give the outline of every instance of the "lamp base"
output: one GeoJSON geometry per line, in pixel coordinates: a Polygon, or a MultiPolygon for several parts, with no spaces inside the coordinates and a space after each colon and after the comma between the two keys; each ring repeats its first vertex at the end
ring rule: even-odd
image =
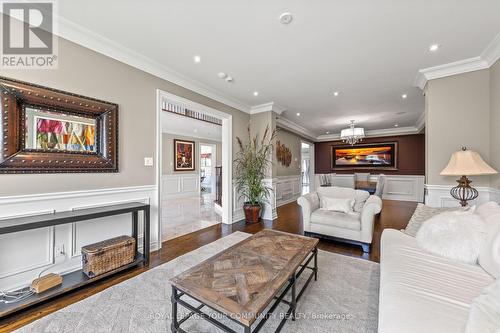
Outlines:
{"type": "Polygon", "coordinates": [[[470,186],[471,181],[464,175],[458,180],[457,179],[458,185],[450,190],[451,196],[459,201],[462,207],[464,207],[468,205],[467,201],[473,200],[478,197],[478,191],[474,188],[470,186]]]}

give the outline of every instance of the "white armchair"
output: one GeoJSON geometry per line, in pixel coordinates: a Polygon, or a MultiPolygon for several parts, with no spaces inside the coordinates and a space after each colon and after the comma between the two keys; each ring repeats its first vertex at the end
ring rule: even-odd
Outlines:
{"type": "Polygon", "coordinates": [[[372,195],[365,191],[338,187],[326,187],[322,188],[318,188],[317,192],[313,192],[300,197],[296,200],[302,209],[303,229],[306,235],[333,239],[349,243],[361,245],[364,251],[369,253],[373,235],[374,217],[382,210],[382,201],[379,197],[372,195]],[[353,198],[355,202],[353,211],[348,213],[320,209],[320,200],[321,196],[336,198],[353,198]]]}

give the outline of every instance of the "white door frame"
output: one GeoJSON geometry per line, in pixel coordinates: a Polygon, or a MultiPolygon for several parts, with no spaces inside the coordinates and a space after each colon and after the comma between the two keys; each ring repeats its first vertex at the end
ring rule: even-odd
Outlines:
{"type": "MultiPolygon", "coordinates": [[[[209,146],[213,149],[211,150],[212,154],[212,158],[211,175],[211,194],[213,194],[215,189],[215,183],[216,185],[215,178],[215,171],[217,156],[216,158],[217,150],[217,145],[213,143],[206,143],[202,141],[201,140],[199,144],[200,148],[200,177],[201,175],[201,146],[209,146]]],[[[201,181],[200,183],[200,194],[201,192],[201,181]]]]}
{"type": "MultiPolygon", "coordinates": [[[[315,174],[314,168],[315,164],[314,145],[314,143],[305,140],[301,140],[301,146],[302,144],[303,143],[308,144],[310,148],[309,155],[310,162],[309,163],[309,169],[310,167],[309,176],[309,189],[312,193],[315,189],[315,178],[314,180],[315,174]]],[[[302,151],[301,153],[301,168],[302,166],[302,151]]],[[[301,178],[301,182],[302,184],[302,180],[301,178]]]]}
{"type": "Polygon", "coordinates": [[[232,159],[232,115],[192,101],[188,99],[157,89],[156,122],[156,156],[155,161],[156,174],[155,181],[157,190],[158,206],[158,215],[159,219],[158,224],[159,228],[158,233],[161,241],[162,221],[161,203],[162,183],[161,179],[162,173],[162,136],[161,123],[162,101],[166,100],[178,105],[218,118],[222,120],[222,181],[223,185],[222,192],[222,200],[223,204],[222,211],[222,223],[228,224],[232,224],[232,159]]]}

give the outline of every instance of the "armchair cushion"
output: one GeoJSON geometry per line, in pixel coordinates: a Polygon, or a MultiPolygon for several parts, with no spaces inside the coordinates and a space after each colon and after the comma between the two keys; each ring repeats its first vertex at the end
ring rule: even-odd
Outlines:
{"type": "Polygon", "coordinates": [[[361,225],[360,214],[355,212],[347,213],[319,209],[315,211],[311,214],[311,224],[318,224],[352,230],[361,230],[361,225]]]}
{"type": "Polygon", "coordinates": [[[353,210],[358,213],[362,211],[366,200],[371,196],[367,191],[351,189],[352,188],[347,188],[332,186],[334,187],[321,187],[316,190],[320,199],[323,197],[338,198],[350,198],[355,200],[353,210]]]}
{"type": "Polygon", "coordinates": [[[334,198],[323,196],[320,200],[320,209],[324,210],[348,213],[353,211],[354,201],[356,200],[349,198],[334,198]]]}

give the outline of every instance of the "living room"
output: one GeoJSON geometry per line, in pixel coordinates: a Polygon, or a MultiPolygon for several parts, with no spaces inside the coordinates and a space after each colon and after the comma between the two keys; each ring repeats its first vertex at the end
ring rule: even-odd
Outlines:
{"type": "Polygon", "coordinates": [[[488,0],[464,3],[448,0],[425,5],[408,1],[357,2],[311,2],[167,1],[150,3],[85,1],[2,1],[2,25],[0,175],[0,332],[423,332],[497,332],[500,328],[500,174],[499,132],[500,116],[500,3],[488,0]],[[202,224],[201,208],[182,199],[203,197],[203,187],[217,216],[213,223],[202,224]],[[182,226],[185,216],[196,228],[180,232],[168,227],[169,220],[182,226]]]}

